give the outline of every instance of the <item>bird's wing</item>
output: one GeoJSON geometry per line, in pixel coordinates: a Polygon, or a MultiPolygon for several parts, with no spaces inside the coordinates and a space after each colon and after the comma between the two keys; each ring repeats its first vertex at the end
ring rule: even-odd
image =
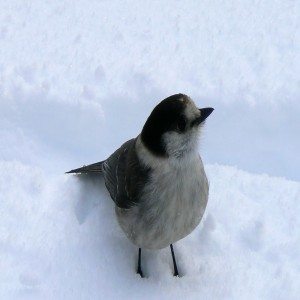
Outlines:
{"type": "Polygon", "coordinates": [[[129,208],[135,205],[137,205],[140,200],[140,196],[141,190],[149,175],[150,170],[142,166],[141,165],[136,153],[135,148],[136,139],[131,139],[125,143],[118,149],[106,160],[104,162],[102,167],[105,180],[105,184],[112,198],[118,207],[123,208],[129,208]]]}

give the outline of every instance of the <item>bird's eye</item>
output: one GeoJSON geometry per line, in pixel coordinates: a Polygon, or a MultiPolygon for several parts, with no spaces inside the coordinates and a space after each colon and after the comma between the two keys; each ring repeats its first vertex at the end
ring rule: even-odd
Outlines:
{"type": "Polygon", "coordinates": [[[178,122],[177,126],[180,131],[184,131],[186,127],[186,119],[184,117],[180,117],[178,121],[178,122]]]}

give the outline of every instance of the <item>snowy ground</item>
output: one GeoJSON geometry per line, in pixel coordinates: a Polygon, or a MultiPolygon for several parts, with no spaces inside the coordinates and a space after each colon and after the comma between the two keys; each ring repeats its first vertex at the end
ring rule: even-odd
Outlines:
{"type": "Polygon", "coordinates": [[[168,299],[300,299],[300,223],[299,219],[300,179],[299,132],[300,96],[300,3],[296,1],[191,1],[187,3],[176,1],[79,1],[36,1],[0,0],[0,287],[0,299],[117,299],[121,298],[168,299]],[[211,106],[216,109],[207,122],[200,150],[205,163],[211,187],[210,199],[203,222],[195,232],[175,245],[182,278],[173,278],[169,251],[145,252],[144,261],[147,279],[142,280],[134,272],[137,252],[120,230],[114,218],[113,204],[103,187],[103,183],[64,175],[65,170],[103,159],[124,141],[138,134],[152,108],[163,98],[177,92],[187,93],[201,106],[211,106]]]}

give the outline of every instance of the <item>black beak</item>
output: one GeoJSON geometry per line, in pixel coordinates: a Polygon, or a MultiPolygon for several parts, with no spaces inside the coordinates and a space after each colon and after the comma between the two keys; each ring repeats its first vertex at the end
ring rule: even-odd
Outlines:
{"type": "Polygon", "coordinates": [[[210,107],[205,108],[199,109],[200,113],[200,117],[196,118],[194,122],[193,121],[193,125],[198,125],[202,123],[204,121],[205,121],[208,116],[212,113],[214,109],[210,107]]]}

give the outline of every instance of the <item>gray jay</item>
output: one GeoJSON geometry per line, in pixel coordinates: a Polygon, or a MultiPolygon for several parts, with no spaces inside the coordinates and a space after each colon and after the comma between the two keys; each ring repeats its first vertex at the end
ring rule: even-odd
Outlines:
{"type": "Polygon", "coordinates": [[[213,108],[204,108],[198,109],[191,98],[183,94],[175,94],[161,101],[154,109],[148,118],[140,134],[136,137],[126,142],[110,156],[106,160],[76,169],[72,170],[66,173],[88,173],[101,174],[104,178],[105,184],[115,204],[115,210],[118,222],[128,239],[139,248],[137,272],[143,278],[141,263],[141,249],[160,249],[170,246],[174,269],[174,276],[179,276],[173,248],[173,243],[185,237],[193,231],[200,222],[207,204],[209,187],[203,164],[198,152],[198,145],[199,135],[205,120],[212,113],[213,108]]]}

